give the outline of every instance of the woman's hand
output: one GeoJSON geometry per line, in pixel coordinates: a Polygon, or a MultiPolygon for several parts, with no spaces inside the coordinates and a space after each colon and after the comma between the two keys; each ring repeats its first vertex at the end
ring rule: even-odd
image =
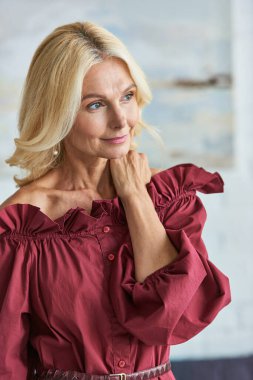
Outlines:
{"type": "Polygon", "coordinates": [[[151,171],[148,164],[148,160],[146,155],[142,153],[139,153],[133,150],[130,150],[127,155],[120,158],[110,159],[110,168],[115,188],[118,195],[122,200],[132,195],[140,192],[146,189],[146,184],[150,182],[151,176],[151,171]]]}

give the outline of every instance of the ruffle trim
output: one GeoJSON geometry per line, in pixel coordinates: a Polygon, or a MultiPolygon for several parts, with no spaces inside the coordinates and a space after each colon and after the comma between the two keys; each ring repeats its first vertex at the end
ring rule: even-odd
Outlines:
{"type": "MultiPolygon", "coordinates": [[[[124,209],[120,199],[117,195],[114,199],[94,200],[92,203],[92,209],[90,215],[81,207],[68,210],[65,214],[56,220],[52,220],[39,209],[41,208],[28,204],[15,204],[7,206],[0,211],[0,234],[7,233],[17,233],[27,235],[47,234],[58,233],[64,234],[69,233],[77,233],[81,231],[87,231],[98,227],[104,225],[106,216],[112,216],[115,223],[126,223],[126,219],[124,209]]],[[[147,190],[152,200],[157,211],[167,206],[178,198],[199,191],[203,193],[216,193],[223,192],[224,183],[218,172],[211,173],[202,168],[192,164],[180,164],[162,171],[152,176],[151,180],[147,185],[147,190]]]]}

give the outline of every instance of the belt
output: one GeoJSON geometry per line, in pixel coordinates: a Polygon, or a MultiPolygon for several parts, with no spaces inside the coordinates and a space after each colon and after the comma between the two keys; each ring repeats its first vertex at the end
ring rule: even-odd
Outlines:
{"type": "Polygon", "coordinates": [[[161,365],[148,369],[128,374],[129,373],[120,373],[100,375],[90,374],[73,371],[66,371],[54,369],[44,370],[40,373],[35,371],[35,379],[42,380],[50,380],[48,379],[57,380],[145,380],[154,378],[162,375],[167,372],[171,369],[170,361],[169,361],[161,365]]]}

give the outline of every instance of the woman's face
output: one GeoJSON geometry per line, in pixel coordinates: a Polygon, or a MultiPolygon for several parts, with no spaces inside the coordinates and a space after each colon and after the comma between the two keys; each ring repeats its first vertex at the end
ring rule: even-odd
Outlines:
{"type": "Polygon", "coordinates": [[[115,58],[107,58],[103,62],[95,64],[88,72],[84,78],[82,96],[82,103],[73,127],[69,135],[64,140],[67,155],[75,155],[81,159],[88,158],[118,158],[128,153],[133,135],[135,126],[139,119],[139,108],[136,98],[136,87],[125,63],[119,59],[115,58]],[[121,137],[117,140],[110,140],[121,137]]]}

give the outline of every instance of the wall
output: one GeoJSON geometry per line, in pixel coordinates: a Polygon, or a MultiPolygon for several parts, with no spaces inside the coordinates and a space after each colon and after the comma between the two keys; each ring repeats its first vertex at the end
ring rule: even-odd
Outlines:
{"type": "MultiPolygon", "coordinates": [[[[230,278],[232,293],[232,303],[213,324],[208,327],[203,333],[181,347],[173,347],[175,358],[221,357],[249,355],[253,353],[253,278],[252,274],[253,238],[252,230],[253,226],[253,199],[251,194],[253,185],[253,151],[252,147],[253,139],[253,99],[252,95],[253,81],[252,63],[253,59],[253,2],[249,0],[233,0],[232,5],[232,29],[233,51],[234,103],[235,131],[235,166],[231,169],[219,170],[225,182],[225,191],[224,196],[203,197],[208,213],[208,221],[204,235],[213,259],[217,266],[223,268],[230,278]]],[[[251,363],[251,375],[253,375],[253,369],[251,363]]]]}

